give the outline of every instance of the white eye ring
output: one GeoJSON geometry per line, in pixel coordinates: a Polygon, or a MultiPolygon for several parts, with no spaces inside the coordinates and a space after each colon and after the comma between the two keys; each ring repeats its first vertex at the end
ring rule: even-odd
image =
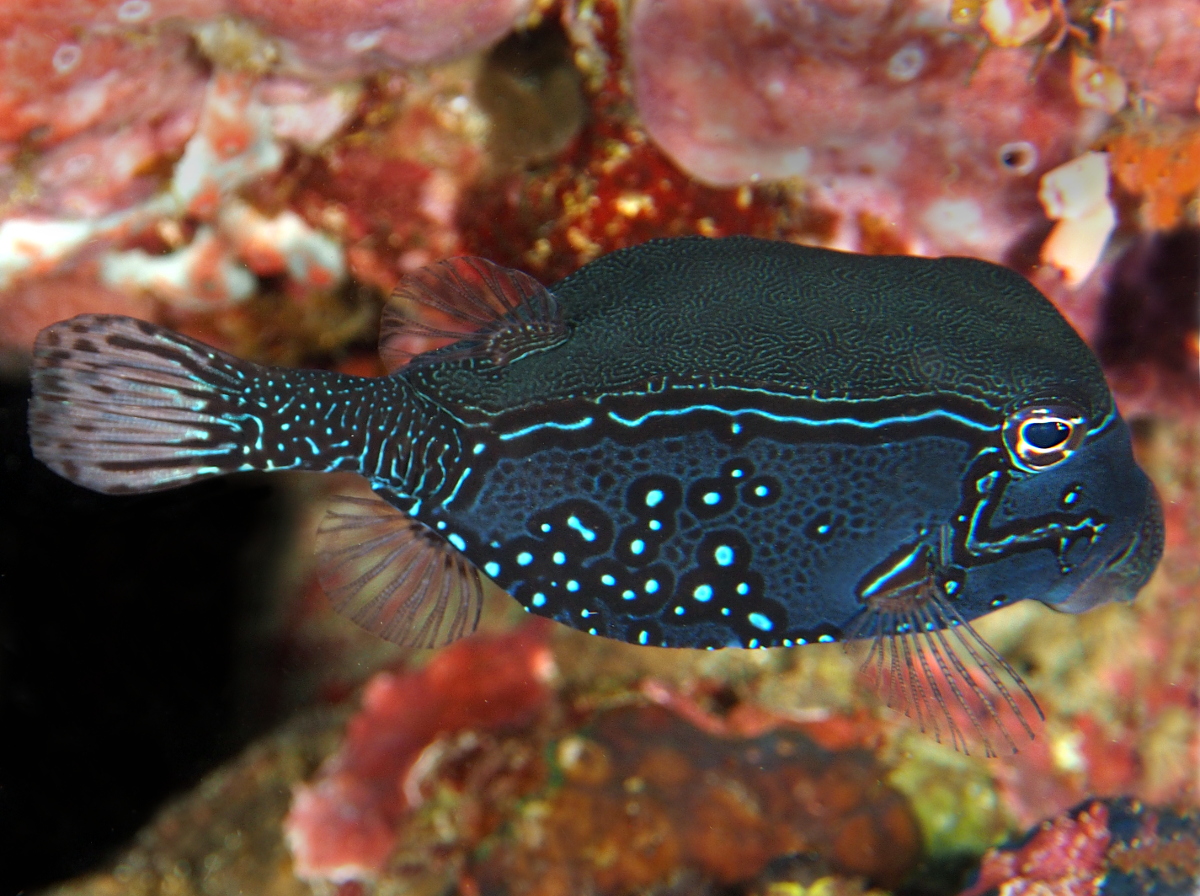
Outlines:
{"type": "Polygon", "coordinates": [[[1051,468],[1067,460],[1079,446],[1086,432],[1086,418],[1077,406],[1063,402],[1045,402],[1026,406],[1009,415],[1002,428],[1004,442],[1015,465],[1026,472],[1037,472],[1051,468]]]}

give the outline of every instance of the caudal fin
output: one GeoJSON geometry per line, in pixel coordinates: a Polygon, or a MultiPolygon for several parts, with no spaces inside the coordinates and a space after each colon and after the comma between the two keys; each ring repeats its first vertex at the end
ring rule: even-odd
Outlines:
{"type": "Polygon", "coordinates": [[[248,457],[263,430],[245,410],[248,381],[261,369],[194,340],[139,320],[114,315],[82,315],[42,329],[35,343],[33,363],[33,393],[30,405],[30,438],[34,456],[67,479],[100,492],[119,493],[158,490],[182,485],[201,477],[255,468],[248,457]]]}

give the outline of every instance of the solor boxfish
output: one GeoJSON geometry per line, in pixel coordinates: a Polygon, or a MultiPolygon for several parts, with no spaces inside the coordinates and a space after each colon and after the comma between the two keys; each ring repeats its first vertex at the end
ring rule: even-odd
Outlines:
{"type": "Polygon", "coordinates": [[[319,579],[338,611],[396,644],[434,648],[473,631],[480,617],[485,574],[532,612],[599,637],[669,648],[793,648],[816,642],[866,640],[865,670],[926,730],[963,748],[980,738],[989,753],[1032,729],[1037,703],[1016,671],[973,630],[971,620],[1024,599],[1072,613],[1135,596],[1160,560],[1162,512],[1094,355],[1047,299],[1007,268],[972,259],[861,255],[743,237],[662,239],[602,256],[548,289],[529,276],[475,257],[452,258],[407,275],[385,310],[380,345],[390,375],[374,378],[258,366],[144,321],[109,315],[82,315],[42,330],[35,347],[30,441],[38,458],[73,482],[110,494],[162,489],[239,471],[351,471],[371,488],[332,500],[318,533],[319,579]]]}

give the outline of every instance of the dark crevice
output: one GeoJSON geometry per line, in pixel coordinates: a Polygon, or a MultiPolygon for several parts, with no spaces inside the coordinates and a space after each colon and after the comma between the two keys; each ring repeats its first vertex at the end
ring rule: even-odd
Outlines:
{"type": "Polygon", "coordinates": [[[0,699],[0,894],[32,889],[90,869],[124,845],[170,795],[189,789],[202,775],[233,754],[272,720],[247,717],[248,632],[262,605],[263,583],[245,569],[273,569],[280,501],[274,489],[257,478],[218,481],[151,495],[105,496],[72,485],[42,466],[29,452],[26,430],[27,383],[0,382],[0,699]]]}

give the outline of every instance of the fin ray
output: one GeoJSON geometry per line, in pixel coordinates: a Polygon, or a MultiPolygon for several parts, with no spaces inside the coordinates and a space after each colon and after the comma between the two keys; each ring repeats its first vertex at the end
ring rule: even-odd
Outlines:
{"type": "Polygon", "coordinates": [[[411,647],[440,647],[475,630],[482,610],[483,591],[479,572],[463,555],[420,522],[408,516],[375,494],[368,496],[340,495],[333,498],[317,533],[318,580],[338,612],[365,629],[399,645],[411,647]]]}
{"type": "Polygon", "coordinates": [[[388,372],[451,360],[480,358],[500,367],[525,354],[555,346],[568,335],[556,298],[531,276],[476,257],[456,257],[425,267],[406,276],[394,291],[383,312],[379,350],[388,372]]]}
{"type": "Polygon", "coordinates": [[[869,641],[869,649],[859,669],[879,692],[887,706],[912,718],[920,729],[943,743],[943,731],[952,748],[969,755],[972,744],[981,745],[986,756],[995,757],[1000,743],[1013,753],[1020,752],[1011,721],[1032,740],[1036,737],[1031,718],[1045,719],[1037,700],[1016,670],[963,619],[936,585],[926,582],[864,608],[847,637],[869,641]]]}
{"type": "Polygon", "coordinates": [[[158,490],[185,484],[199,477],[242,470],[246,435],[236,419],[241,383],[255,366],[184,336],[130,317],[85,314],[47,327],[36,338],[33,362],[33,394],[30,404],[30,439],[34,454],[50,468],[78,484],[106,493],[158,490]]]}

